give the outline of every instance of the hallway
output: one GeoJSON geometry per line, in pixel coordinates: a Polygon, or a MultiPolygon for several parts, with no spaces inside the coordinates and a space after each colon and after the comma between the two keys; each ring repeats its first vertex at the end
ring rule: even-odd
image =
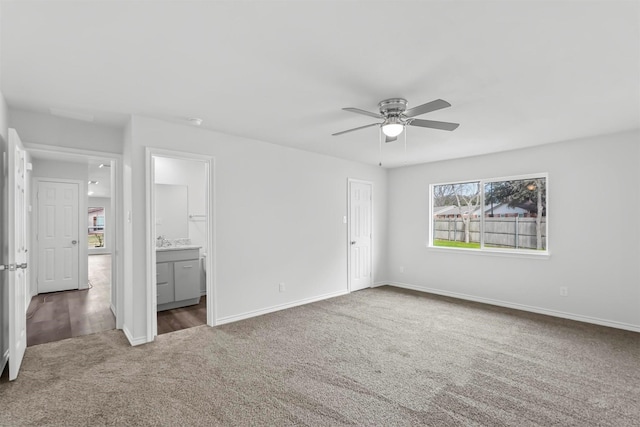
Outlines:
{"type": "Polygon", "coordinates": [[[111,279],[111,255],[105,255],[92,255],[88,257],[89,267],[89,280],[91,287],[87,289],[40,294],[32,298],[27,313],[27,347],[48,342],[58,341],[63,339],[115,329],[115,318],[110,307],[111,279]]]}

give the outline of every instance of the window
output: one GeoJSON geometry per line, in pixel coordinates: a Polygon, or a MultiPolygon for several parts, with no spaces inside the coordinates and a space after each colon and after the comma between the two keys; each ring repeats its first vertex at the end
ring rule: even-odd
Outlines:
{"type": "Polygon", "coordinates": [[[431,185],[431,239],[430,246],[482,250],[506,251],[510,252],[547,253],[547,177],[545,173],[525,176],[431,185]]]}
{"type": "Polygon", "coordinates": [[[105,229],[105,211],[104,207],[88,207],[88,249],[103,248],[105,247],[104,231],[105,229]]]}

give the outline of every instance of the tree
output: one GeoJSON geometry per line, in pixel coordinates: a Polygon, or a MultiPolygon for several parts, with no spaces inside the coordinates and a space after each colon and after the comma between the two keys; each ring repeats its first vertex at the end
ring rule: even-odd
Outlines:
{"type": "Polygon", "coordinates": [[[103,241],[103,237],[102,233],[96,233],[95,235],[98,241],[98,245],[95,247],[104,247],[103,241]]]}
{"type": "Polygon", "coordinates": [[[433,187],[433,206],[438,206],[436,207],[455,205],[456,202],[454,192],[454,185],[437,185],[433,187]]]}
{"type": "Polygon", "coordinates": [[[535,179],[494,182],[486,184],[485,193],[485,204],[494,203],[507,203],[511,207],[520,207],[536,214],[536,246],[538,250],[543,249],[542,240],[542,217],[546,215],[546,180],[543,178],[533,178],[535,179]]]}
{"type": "Polygon", "coordinates": [[[480,187],[479,182],[469,182],[471,183],[449,184],[434,186],[434,203],[439,206],[452,205],[457,206],[463,225],[465,239],[465,243],[470,243],[470,224],[473,211],[478,207],[480,200],[480,187]],[[466,216],[463,212],[467,212],[466,216]]]}
{"type": "Polygon", "coordinates": [[[493,217],[493,210],[494,204],[499,204],[503,203],[508,198],[511,193],[511,189],[509,185],[509,181],[503,181],[499,182],[491,182],[485,185],[485,205],[491,205],[490,216],[493,217]]]}

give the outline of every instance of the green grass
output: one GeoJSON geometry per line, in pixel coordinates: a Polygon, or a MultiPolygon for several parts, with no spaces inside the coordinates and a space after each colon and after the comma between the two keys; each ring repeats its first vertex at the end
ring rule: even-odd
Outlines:
{"type": "Polygon", "coordinates": [[[99,238],[94,234],[89,234],[88,237],[88,247],[91,248],[104,247],[104,240],[101,245],[101,243],[99,238]]]}
{"type": "Polygon", "coordinates": [[[480,242],[473,242],[467,243],[458,241],[438,240],[433,240],[433,246],[446,247],[467,248],[476,249],[480,249],[480,242]]]}

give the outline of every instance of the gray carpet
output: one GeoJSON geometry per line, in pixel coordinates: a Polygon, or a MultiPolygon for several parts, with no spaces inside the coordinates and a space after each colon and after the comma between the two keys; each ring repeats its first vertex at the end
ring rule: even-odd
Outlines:
{"type": "Polygon", "coordinates": [[[120,331],[112,331],[29,347],[17,382],[0,382],[0,425],[324,425],[349,425],[580,426],[640,426],[640,334],[386,287],[382,287],[213,328],[203,326],[159,336],[156,342],[132,349],[120,331]]]}

